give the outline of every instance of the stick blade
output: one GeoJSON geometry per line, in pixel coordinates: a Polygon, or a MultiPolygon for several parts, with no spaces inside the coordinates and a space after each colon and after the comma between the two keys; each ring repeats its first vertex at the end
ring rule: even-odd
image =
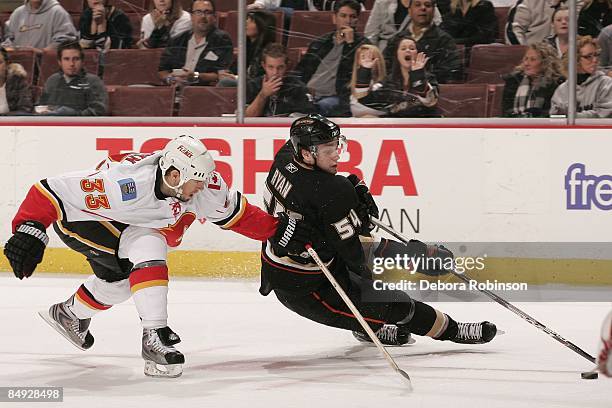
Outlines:
{"type": "Polygon", "coordinates": [[[403,378],[404,379],[409,391],[413,391],[412,383],[410,378],[408,374],[403,370],[399,368],[398,369],[397,371],[403,378]]]}

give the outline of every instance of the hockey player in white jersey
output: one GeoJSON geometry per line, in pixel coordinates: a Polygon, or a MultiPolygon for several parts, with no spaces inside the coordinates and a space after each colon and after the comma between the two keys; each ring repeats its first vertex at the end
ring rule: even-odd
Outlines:
{"type": "Polygon", "coordinates": [[[609,377],[612,377],[612,310],[607,316],[603,323],[601,331],[601,335],[599,352],[597,358],[598,371],[609,377]]]}
{"type": "Polygon", "coordinates": [[[203,144],[192,136],[181,136],[169,142],[163,150],[150,154],[127,154],[109,157],[95,169],[66,174],[42,180],[31,188],[12,222],[13,235],[5,245],[5,253],[18,279],[28,278],[42,259],[48,240],[46,228],[52,224],[59,237],[71,248],[85,255],[94,272],[67,301],[53,305],[40,316],[78,348],[85,350],[93,345],[94,339],[89,329],[91,318],[96,314],[132,297],[143,325],[142,355],[145,360],[145,374],[152,376],[176,377],[181,375],[184,356],[174,347],[181,339],[168,327],[167,318],[168,269],[166,263],[168,249],[179,245],[186,230],[195,220],[203,219],[251,238],[276,245],[281,236],[286,246],[278,250],[301,252],[306,241],[301,238],[308,235],[295,220],[273,217],[247,202],[240,192],[230,190],[221,176],[215,170],[214,160],[203,144]]]}

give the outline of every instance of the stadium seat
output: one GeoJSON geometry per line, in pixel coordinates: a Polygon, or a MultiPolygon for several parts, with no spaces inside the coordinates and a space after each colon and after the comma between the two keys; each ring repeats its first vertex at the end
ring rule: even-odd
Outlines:
{"type": "Polygon", "coordinates": [[[295,11],[292,17],[287,46],[288,48],[307,47],[316,38],[324,34],[335,30],[335,25],[333,24],[332,17],[333,12],[329,11],[295,11]]]}
{"type": "MultiPolygon", "coordinates": [[[[238,47],[238,11],[229,11],[224,19],[224,25],[223,30],[228,32],[232,40],[234,47],[238,47]]],[[[283,18],[283,11],[275,11],[271,13],[273,13],[275,17],[276,21],[276,42],[282,42],[283,18]]]]}
{"type": "MultiPolygon", "coordinates": [[[[40,65],[38,83],[40,86],[44,86],[44,84],[48,78],[59,70],[57,58],[57,54],[55,50],[45,50],[42,55],[40,65]]],[[[99,52],[93,49],[84,50],[85,57],[83,62],[83,66],[88,73],[96,75],[98,74],[99,52]]]]}
{"type": "Polygon", "coordinates": [[[502,111],[502,107],[503,93],[505,84],[489,84],[489,104],[488,108],[489,112],[487,116],[490,117],[501,117],[503,112],[502,111]]]}
{"type": "Polygon", "coordinates": [[[307,48],[303,47],[301,48],[291,48],[287,49],[288,61],[288,70],[292,70],[296,68],[299,62],[307,50],[307,48]]]}
{"type": "Polygon", "coordinates": [[[133,47],[140,40],[141,32],[140,34],[142,21],[143,16],[139,14],[133,13],[126,13],[130,21],[132,27],[132,31],[133,47]]]}
{"type": "Polygon", "coordinates": [[[9,52],[9,58],[13,63],[17,63],[21,64],[27,73],[27,83],[33,85],[34,81],[35,68],[37,60],[37,55],[35,51],[30,49],[31,50],[15,50],[9,52]]]}
{"type": "Polygon", "coordinates": [[[175,88],[163,86],[155,87],[107,86],[109,98],[109,111],[112,116],[126,116],[141,117],[145,116],[158,117],[168,117],[173,115],[175,95],[175,88]]]}
{"type": "Polygon", "coordinates": [[[498,31],[497,36],[498,42],[505,43],[505,26],[507,22],[508,16],[509,11],[510,7],[495,7],[495,14],[497,18],[498,22],[498,31]]]}
{"type": "Polygon", "coordinates": [[[158,70],[160,58],[163,49],[113,49],[108,51],[105,56],[104,67],[104,74],[103,78],[106,85],[128,85],[141,84],[158,85],[161,83],[158,75],[158,70]]]}
{"type": "Polygon", "coordinates": [[[520,45],[484,44],[472,46],[470,57],[470,64],[467,70],[467,83],[503,83],[502,76],[512,71],[521,61],[526,50],[526,46],[520,45]]]}
{"type": "Polygon", "coordinates": [[[211,87],[193,86],[184,88],[180,99],[179,116],[198,117],[218,117],[224,114],[232,114],[236,111],[237,101],[237,88],[223,88],[211,87]]]}
{"type": "Polygon", "coordinates": [[[444,117],[461,118],[471,117],[482,118],[487,117],[488,99],[489,86],[486,84],[439,84],[439,94],[438,107],[444,117]]]}
{"type": "Polygon", "coordinates": [[[84,2],[83,0],[58,0],[61,5],[68,13],[73,14],[81,14],[83,10],[84,2]]]}

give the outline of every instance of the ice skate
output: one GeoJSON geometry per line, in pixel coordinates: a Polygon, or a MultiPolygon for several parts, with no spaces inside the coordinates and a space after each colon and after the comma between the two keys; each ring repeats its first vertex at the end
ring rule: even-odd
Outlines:
{"type": "Polygon", "coordinates": [[[94,338],[88,329],[91,319],[78,319],[67,306],[69,301],[64,302],[52,305],[47,312],[43,311],[39,312],[39,315],[52,327],[74,345],[81,350],[87,350],[94,344],[94,338]]]}
{"type": "MultiPolygon", "coordinates": [[[[392,346],[398,346],[414,344],[415,342],[406,326],[400,326],[393,324],[385,324],[380,329],[375,332],[376,335],[383,345],[392,346]]],[[[366,343],[372,343],[370,337],[365,333],[353,331],[353,335],[358,341],[366,343]]]]}
{"type": "Polygon", "coordinates": [[[457,323],[458,327],[458,331],[456,337],[450,340],[456,343],[467,344],[481,344],[490,342],[497,334],[497,329],[495,324],[486,321],[478,323],[457,323]]]}
{"type": "Polygon", "coordinates": [[[145,361],[144,374],[153,377],[165,377],[174,378],[182,375],[182,365],[184,362],[184,355],[172,346],[180,342],[179,336],[166,326],[166,327],[154,329],[143,329],[142,348],[142,356],[145,361]]]}

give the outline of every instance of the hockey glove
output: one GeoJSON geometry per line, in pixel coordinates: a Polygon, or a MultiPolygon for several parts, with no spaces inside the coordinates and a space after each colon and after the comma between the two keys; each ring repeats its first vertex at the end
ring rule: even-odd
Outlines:
{"type": "Polygon", "coordinates": [[[280,256],[295,255],[301,255],[305,250],[305,245],[311,241],[312,227],[304,221],[289,217],[286,213],[277,213],[278,223],[275,235],[269,239],[276,255],[280,256]]]}
{"type": "Polygon", "coordinates": [[[9,261],[14,273],[17,278],[21,279],[31,276],[37,266],[42,260],[45,248],[49,240],[48,236],[45,231],[45,227],[40,222],[34,221],[26,221],[18,226],[15,233],[6,243],[4,249],[4,253],[9,261]]]}
{"type": "Polygon", "coordinates": [[[452,252],[442,245],[429,245],[417,240],[412,240],[407,244],[408,251],[414,258],[416,262],[413,262],[417,272],[430,276],[439,276],[449,273],[449,268],[454,265],[454,256],[452,252]]]}
{"type": "Polygon", "coordinates": [[[357,214],[362,222],[363,229],[361,233],[369,233],[374,227],[370,222],[370,217],[379,218],[379,210],[369,190],[364,181],[358,178],[355,174],[351,174],[346,178],[354,185],[360,204],[356,210],[357,214]]]}

